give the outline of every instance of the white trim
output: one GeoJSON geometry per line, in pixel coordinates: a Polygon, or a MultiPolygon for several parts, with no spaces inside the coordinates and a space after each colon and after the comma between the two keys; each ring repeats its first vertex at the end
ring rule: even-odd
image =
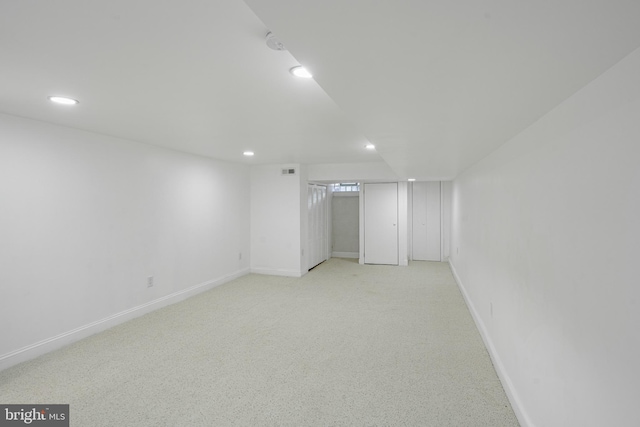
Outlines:
{"type": "Polygon", "coordinates": [[[451,261],[449,261],[449,265],[454,277],[467,305],[487,349],[495,369],[516,416],[519,422],[522,427],[535,427],[525,410],[521,400],[518,395],[512,382],[508,375],[491,339],[487,332],[486,328],[475,307],[471,301],[451,261]]]}
{"type": "Polygon", "coordinates": [[[307,271],[303,273],[299,271],[293,270],[275,269],[271,269],[253,268],[249,271],[254,274],[273,275],[277,276],[296,277],[302,277],[307,271]]]}
{"type": "Polygon", "coordinates": [[[359,252],[335,252],[335,251],[331,253],[331,257],[338,258],[353,258],[358,259],[359,257],[359,252]]]}
{"type": "Polygon", "coordinates": [[[35,343],[0,356],[0,371],[50,352],[135,318],[172,304],[176,303],[250,273],[248,268],[228,275],[192,286],[146,303],[120,312],[107,317],[35,343]]]}

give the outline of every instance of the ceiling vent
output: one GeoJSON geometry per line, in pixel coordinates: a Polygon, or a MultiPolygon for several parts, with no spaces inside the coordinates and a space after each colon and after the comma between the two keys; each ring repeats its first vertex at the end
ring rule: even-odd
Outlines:
{"type": "Polygon", "coordinates": [[[283,43],[278,40],[271,32],[268,32],[266,36],[266,43],[268,47],[274,50],[279,51],[285,51],[286,49],[283,44],[283,43]]]}
{"type": "Polygon", "coordinates": [[[282,171],[282,175],[295,175],[296,173],[296,172],[295,168],[283,168],[282,171]]]}

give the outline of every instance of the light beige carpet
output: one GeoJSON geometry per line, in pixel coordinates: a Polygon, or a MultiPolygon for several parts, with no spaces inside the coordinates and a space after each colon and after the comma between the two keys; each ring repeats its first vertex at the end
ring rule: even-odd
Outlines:
{"type": "Polygon", "coordinates": [[[482,341],[446,263],[414,262],[408,267],[358,265],[355,260],[331,259],[301,278],[248,275],[190,299],[141,317],[39,358],[0,372],[0,403],[70,403],[71,426],[489,426],[494,427],[518,425],[482,341]]]}

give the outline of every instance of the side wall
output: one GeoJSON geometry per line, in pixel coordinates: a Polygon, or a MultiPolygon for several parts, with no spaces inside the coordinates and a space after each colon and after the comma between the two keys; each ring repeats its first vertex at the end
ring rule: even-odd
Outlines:
{"type": "Polygon", "coordinates": [[[6,115],[0,115],[0,344],[0,369],[38,355],[136,316],[176,301],[248,272],[249,262],[249,168],[243,165],[226,163],[142,144],[6,115]],[[148,276],[153,276],[153,287],[147,287],[148,276]]]}
{"type": "Polygon", "coordinates": [[[307,184],[305,167],[298,164],[290,165],[263,165],[253,166],[251,170],[251,271],[255,273],[299,277],[306,272],[306,258],[301,254],[306,245],[308,207],[307,206],[307,184]],[[281,175],[282,168],[296,168],[296,175],[281,175]]]}
{"type": "Polygon", "coordinates": [[[640,51],[636,51],[495,152],[455,179],[453,190],[451,264],[522,423],[531,426],[640,426],[640,414],[637,409],[640,350],[640,289],[637,268],[640,245],[640,51]]]}

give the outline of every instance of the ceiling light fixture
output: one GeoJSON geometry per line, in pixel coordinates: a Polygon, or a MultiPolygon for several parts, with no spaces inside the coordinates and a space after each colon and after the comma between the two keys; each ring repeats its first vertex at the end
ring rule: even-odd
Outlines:
{"type": "Polygon", "coordinates": [[[417,180],[414,178],[409,178],[408,180],[409,182],[413,182],[417,180]]]}
{"type": "Polygon", "coordinates": [[[68,97],[56,96],[49,96],[48,99],[53,102],[58,104],[65,105],[75,105],[79,103],[79,101],[68,97]]]}
{"type": "Polygon", "coordinates": [[[248,156],[249,157],[254,155],[254,152],[252,151],[244,151],[243,154],[244,156],[248,156]]]}
{"type": "Polygon", "coordinates": [[[311,78],[313,77],[311,73],[303,67],[301,66],[296,66],[292,68],[291,67],[290,71],[294,76],[302,78],[311,78]]]}
{"type": "Polygon", "coordinates": [[[371,144],[366,144],[365,147],[366,149],[373,150],[375,149],[375,145],[371,144]]]}

